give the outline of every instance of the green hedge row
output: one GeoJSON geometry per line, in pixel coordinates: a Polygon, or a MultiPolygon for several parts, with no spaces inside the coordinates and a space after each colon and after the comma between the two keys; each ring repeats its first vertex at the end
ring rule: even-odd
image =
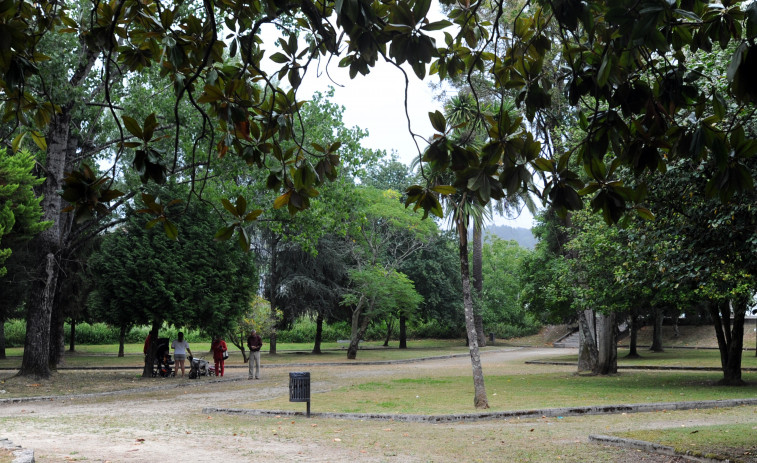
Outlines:
{"type": "MultiPolygon", "coordinates": [[[[101,323],[78,323],[76,327],[76,343],[86,345],[118,344],[120,329],[101,323]]],[[[434,321],[408,324],[408,337],[412,339],[453,339],[465,336],[464,329],[460,327],[454,327],[434,321]]],[[[287,330],[278,330],[277,341],[287,343],[312,343],[315,337],[316,322],[308,318],[300,318],[287,330]]],[[[493,332],[498,339],[503,339],[533,334],[539,330],[538,326],[519,327],[503,324],[487,325],[487,333],[493,332]]],[[[16,319],[5,322],[6,347],[20,347],[24,346],[26,321],[16,319]]],[[[333,342],[350,338],[350,326],[346,321],[323,325],[323,342],[333,342]]],[[[370,341],[379,341],[385,339],[387,328],[385,321],[371,324],[364,339],[370,341]]],[[[146,326],[132,328],[126,335],[126,343],[143,343],[150,329],[146,326]]],[[[198,331],[184,330],[185,336],[188,342],[211,342],[208,338],[198,331]]],[[[160,330],[160,336],[176,340],[178,329],[165,327],[160,330]]],[[[70,325],[65,323],[65,343],[70,344],[70,325]]],[[[396,339],[398,334],[398,324],[395,320],[392,339],[396,339]]]]}
{"type": "MultiPolygon", "coordinates": [[[[76,328],[76,343],[86,345],[119,344],[120,328],[112,327],[102,323],[91,324],[87,323],[77,323],[76,328]]],[[[16,319],[4,322],[6,347],[20,347],[24,346],[26,325],[25,321],[16,319]]],[[[146,338],[150,328],[146,326],[132,328],[127,334],[125,339],[125,343],[143,343],[146,338]]],[[[185,336],[188,342],[211,342],[208,338],[197,331],[190,331],[184,330],[185,336]]],[[[160,332],[160,336],[175,339],[179,330],[175,328],[164,327],[160,332]]],[[[70,344],[70,323],[64,323],[66,345],[70,344]]]]}

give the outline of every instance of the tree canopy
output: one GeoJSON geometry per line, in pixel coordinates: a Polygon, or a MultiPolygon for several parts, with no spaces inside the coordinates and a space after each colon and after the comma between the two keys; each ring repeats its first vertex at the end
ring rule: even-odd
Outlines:
{"type": "Polygon", "coordinates": [[[40,203],[41,199],[35,195],[33,187],[40,184],[44,180],[34,176],[32,172],[34,165],[34,158],[30,153],[23,151],[19,152],[14,155],[5,149],[0,148],[0,278],[7,273],[4,263],[13,251],[9,241],[28,240],[41,231],[50,226],[50,222],[41,222],[43,213],[40,203]]]}

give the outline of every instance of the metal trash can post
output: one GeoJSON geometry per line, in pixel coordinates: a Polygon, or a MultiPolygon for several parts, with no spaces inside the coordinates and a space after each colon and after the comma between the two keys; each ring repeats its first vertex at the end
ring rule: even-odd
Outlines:
{"type": "Polygon", "coordinates": [[[310,372],[289,372],[289,402],[307,402],[307,417],[310,417],[310,372]]]}

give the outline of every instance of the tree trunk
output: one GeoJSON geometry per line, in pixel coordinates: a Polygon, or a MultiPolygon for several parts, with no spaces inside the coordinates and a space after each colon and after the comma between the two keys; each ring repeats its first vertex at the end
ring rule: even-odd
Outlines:
{"type": "Polygon", "coordinates": [[[387,325],[387,329],[383,345],[383,347],[388,347],[391,336],[393,332],[394,324],[393,326],[394,321],[393,317],[389,317],[389,318],[386,323],[387,325]]]}
{"type": "MultiPolygon", "coordinates": [[[[64,364],[65,342],[65,333],[64,316],[61,309],[61,305],[56,302],[53,306],[50,329],[50,351],[49,362],[51,370],[57,370],[57,366],[64,364]]],[[[59,290],[57,293],[60,294],[59,290]]]]}
{"type": "Polygon", "coordinates": [[[467,218],[459,213],[455,217],[459,241],[459,251],[463,297],[466,329],[469,341],[468,345],[471,359],[474,385],[474,406],[478,409],[482,409],[489,408],[488,399],[486,394],[483,371],[481,363],[476,329],[474,317],[474,308],[472,299],[468,257],[467,234],[467,218]]]}
{"type": "Polygon", "coordinates": [[[277,340],[277,336],[276,329],[277,328],[273,327],[269,335],[269,355],[276,355],[277,353],[277,346],[276,348],[277,340]]]}
{"type": "Polygon", "coordinates": [[[626,358],[640,358],[637,349],[637,342],[638,336],[639,322],[638,309],[634,307],[631,309],[630,324],[630,328],[629,353],[626,358]]]}
{"type": "Polygon", "coordinates": [[[593,372],[600,375],[617,374],[617,334],[616,317],[615,313],[606,314],[602,313],[598,313],[596,317],[597,327],[597,346],[598,354],[596,367],[593,372]]]}
{"type": "Polygon", "coordinates": [[[407,349],[407,332],[406,323],[407,319],[404,315],[400,315],[399,324],[399,349],[407,349]]]}
{"type": "Polygon", "coordinates": [[[126,329],[126,325],[122,325],[120,328],[119,335],[119,346],[118,357],[121,358],[125,356],[125,345],[126,329]]]}
{"type": "Polygon", "coordinates": [[[654,307],[654,322],[653,339],[652,344],[650,350],[654,352],[664,352],[662,341],[663,312],[662,308],[654,307]]]}
{"type": "Polygon", "coordinates": [[[322,354],[321,348],[323,328],[323,315],[322,311],[318,311],[316,321],[316,330],[313,350],[312,351],[313,354],[322,354]]]}
{"type": "MultiPolygon", "coordinates": [[[[277,245],[278,241],[274,238],[271,248],[271,259],[270,282],[270,304],[272,316],[275,320],[276,314],[275,306],[276,308],[275,294],[277,282],[276,283],[275,273],[277,262],[277,245]]],[[[277,349],[276,328],[274,325],[271,330],[269,342],[269,355],[277,355],[277,349]]]]}
{"type": "Polygon", "coordinates": [[[57,192],[62,189],[61,181],[65,175],[70,123],[70,107],[64,107],[51,123],[47,135],[48,148],[44,174],[45,180],[36,192],[43,198],[41,202],[43,213],[42,220],[52,222],[51,227],[39,234],[33,241],[32,248],[36,249],[38,266],[33,270],[34,275],[27,307],[27,324],[23,358],[19,375],[40,378],[49,378],[51,373],[49,362],[50,356],[50,324],[61,265],[59,258],[62,228],[62,198],[57,192]]]}
{"type": "Polygon", "coordinates": [[[69,350],[71,352],[75,352],[76,327],[77,323],[75,318],[74,320],[73,317],[70,323],[70,329],[69,350]]]}
{"type": "Polygon", "coordinates": [[[30,376],[38,379],[49,378],[51,374],[49,363],[50,345],[50,328],[51,314],[54,296],[54,290],[58,276],[58,263],[53,252],[43,253],[45,279],[33,281],[29,299],[29,304],[27,310],[27,324],[22,365],[19,372],[19,376],[30,376]]]}
{"type": "Polygon", "coordinates": [[[595,334],[595,316],[593,311],[588,309],[579,312],[578,316],[579,326],[579,345],[578,372],[595,371],[598,361],[598,352],[595,334]]]}
{"type": "Polygon", "coordinates": [[[474,313],[474,318],[479,347],[485,347],[487,343],[486,337],[483,325],[483,320],[480,311],[483,299],[483,271],[482,266],[483,244],[483,235],[482,224],[474,220],[473,229],[473,287],[475,291],[475,300],[479,303],[473,306],[478,308],[474,313]]]}
{"type": "Polygon", "coordinates": [[[347,356],[348,359],[356,359],[356,357],[360,342],[363,338],[370,322],[370,317],[363,315],[364,300],[361,296],[361,299],[353,313],[350,343],[348,347],[347,356]]]}
{"type": "Polygon", "coordinates": [[[4,320],[0,320],[0,359],[6,359],[6,342],[5,331],[4,326],[5,322],[4,320]]]}
{"type": "Polygon", "coordinates": [[[145,355],[143,372],[142,377],[147,378],[152,377],[154,364],[157,351],[157,342],[160,328],[162,325],[162,320],[154,320],[149,335],[152,339],[148,350],[145,355]]]}
{"type": "Polygon", "coordinates": [[[720,353],[723,378],[719,384],[739,386],[745,384],[741,377],[741,366],[745,315],[747,303],[744,299],[734,303],[733,309],[734,317],[732,327],[730,321],[730,306],[728,302],[710,303],[709,310],[713,320],[720,353]]]}

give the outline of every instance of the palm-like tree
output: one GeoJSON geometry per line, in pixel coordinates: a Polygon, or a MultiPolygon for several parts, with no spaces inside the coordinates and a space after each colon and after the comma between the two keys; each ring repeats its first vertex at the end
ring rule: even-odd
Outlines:
{"type": "MultiPolygon", "coordinates": [[[[458,144],[472,148],[478,152],[486,139],[486,125],[483,118],[495,114],[492,105],[487,103],[477,104],[475,97],[470,93],[459,93],[448,100],[444,107],[446,120],[454,129],[453,137],[458,144]]],[[[475,201],[468,201],[467,211],[472,223],[472,248],[473,260],[472,265],[473,279],[472,284],[477,297],[481,300],[483,296],[483,275],[482,266],[483,232],[485,223],[491,219],[495,212],[500,215],[510,215],[518,211],[520,206],[524,205],[533,211],[535,207],[530,197],[526,194],[509,195],[504,201],[491,202],[484,206],[475,201]]],[[[480,313],[476,312],[474,316],[479,347],[486,347],[486,338],[480,313]]],[[[514,105],[508,100],[503,100],[500,110],[514,115],[515,110],[514,105]]]]}
{"type": "MultiPolygon", "coordinates": [[[[483,372],[480,359],[479,345],[485,343],[482,324],[476,322],[471,286],[470,270],[468,254],[468,237],[469,223],[473,222],[474,244],[480,245],[478,253],[474,249],[474,259],[480,259],[474,265],[474,271],[478,270],[473,282],[479,287],[483,280],[480,268],[483,223],[491,216],[492,207],[490,202],[485,207],[466,187],[457,189],[464,192],[445,196],[447,215],[454,224],[458,235],[461,278],[466,326],[473,372],[474,386],[474,404],[476,408],[488,408],[488,401],[485,388],[483,372]]],[[[471,94],[452,97],[445,108],[447,114],[446,121],[454,130],[447,138],[457,150],[461,150],[472,156],[480,156],[481,148],[486,138],[485,121],[488,107],[479,105],[471,94]]],[[[436,172],[426,171],[424,175],[431,185],[448,185],[456,183],[436,172]]],[[[520,195],[514,195],[496,204],[497,209],[504,211],[514,208],[522,201],[520,195]]]]}

